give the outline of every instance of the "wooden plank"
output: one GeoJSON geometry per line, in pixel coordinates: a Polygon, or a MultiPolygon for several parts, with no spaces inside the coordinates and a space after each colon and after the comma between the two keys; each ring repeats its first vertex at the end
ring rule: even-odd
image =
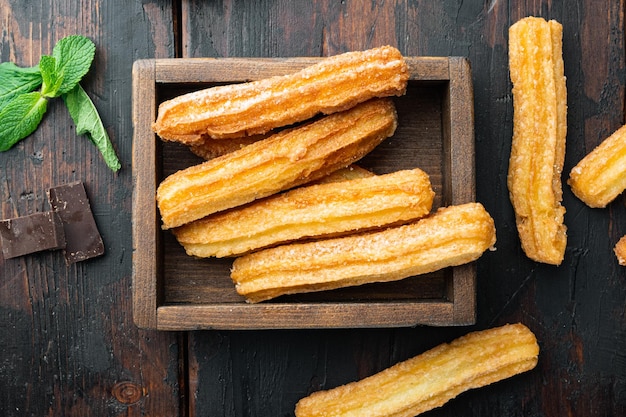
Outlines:
{"type": "Polygon", "coordinates": [[[474,128],[474,99],[470,68],[470,64],[467,59],[459,57],[452,57],[449,61],[450,80],[448,93],[444,105],[445,119],[450,121],[443,126],[444,132],[444,141],[451,141],[443,145],[447,153],[444,160],[444,171],[456,174],[446,177],[446,181],[450,181],[449,186],[443,187],[452,194],[445,199],[459,203],[476,201],[476,186],[474,128]]]}
{"type": "Polygon", "coordinates": [[[192,415],[291,415],[296,400],[314,390],[329,388],[366,376],[469,330],[521,320],[537,333],[541,349],[538,369],[507,381],[467,393],[433,412],[431,416],[538,415],[597,415],[626,415],[623,344],[626,321],[623,311],[625,270],[616,265],[611,246],[626,230],[626,213],[622,196],[606,210],[589,210],[575,198],[564,184],[569,240],[565,263],[557,269],[526,260],[519,246],[506,181],[512,124],[511,84],[508,75],[507,26],[523,16],[536,15],[559,20],[564,26],[564,45],[569,104],[569,127],[565,174],[579,159],[624,122],[624,1],[602,2],[586,0],[576,3],[523,1],[519,2],[446,0],[439,2],[296,2],[280,1],[236,2],[208,2],[189,0],[183,4],[183,57],[249,57],[322,56],[389,43],[411,56],[467,56],[472,66],[475,106],[477,200],[482,202],[495,219],[498,233],[497,251],[486,254],[477,264],[477,325],[467,328],[362,329],[347,331],[192,332],[189,339],[191,411],[192,415]]]}
{"type": "Polygon", "coordinates": [[[210,329],[232,330],[269,329],[316,329],[322,323],[324,328],[346,328],[346,323],[350,323],[350,328],[379,327],[395,327],[425,325],[438,326],[448,325],[453,316],[453,306],[451,302],[430,301],[418,304],[405,302],[396,302],[391,304],[397,316],[379,315],[376,310],[387,310],[391,303],[382,304],[377,309],[375,303],[354,303],[349,305],[328,303],[321,306],[313,304],[300,303],[295,306],[283,303],[265,304],[254,306],[243,304],[208,305],[204,304],[192,305],[169,305],[159,307],[157,313],[159,330],[187,330],[210,329]],[[224,314],[225,309],[230,310],[228,315],[224,314]],[[277,318],[282,318],[283,326],[277,318]]]}
{"type": "MultiPolygon", "coordinates": [[[[457,203],[476,201],[475,143],[474,130],[474,98],[469,59],[458,57],[450,59],[449,65],[450,77],[449,90],[444,107],[449,114],[446,118],[451,122],[443,126],[444,130],[444,141],[450,141],[450,144],[443,144],[447,154],[444,160],[444,171],[456,174],[445,179],[456,179],[443,187],[453,195],[443,197],[448,201],[453,201],[457,203]],[[462,141],[463,145],[457,145],[462,141]]],[[[455,321],[469,325],[476,323],[476,265],[472,264],[453,269],[452,284],[450,289],[452,293],[449,297],[453,302],[455,321]]]]}
{"type": "Polygon", "coordinates": [[[136,325],[145,328],[156,328],[156,317],[155,312],[162,297],[160,288],[162,288],[157,263],[148,260],[158,259],[159,255],[156,236],[159,222],[154,194],[156,188],[157,152],[155,135],[151,133],[151,126],[150,121],[156,110],[156,93],[154,87],[155,69],[154,60],[137,60],[133,66],[133,134],[133,205],[134,209],[132,219],[133,256],[133,317],[136,325]],[[153,171],[153,176],[138,176],[139,172],[153,171]],[[139,287],[145,291],[136,291],[139,287]],[[141,134],[148,137],[139,137],[141,134]]]}
{"type": "MultiPolygon", "coordinates": [[[[244,77],[243,81],[251,81],[278,75],[283,75],[294,72],[319,61],[319,57],[265,58],[249,58],[228,57],[224,58],[182,58],[174,60],[168,59],[158,59],[154,61],[155,69],[155,82],[173,84],[177,83],[186,84],[196,83],[217,82],[227,82],[244,77]]],[[[408,61],[407,65],[414,78],[424,81],[434,81],[449,80],[451,73],[448,57],[420,57],[408,61]]],[[[470,69],[463,64],[464,60],[455,61],[454,77],[465,77],[470,69]]],[[[471,84],[471,78],[459,79],[459,83],[471,84]]]]}
{"type": "Polygon", "coordinates": [[[65,35],[84,34],[96,43],[96,59],[81,84],[93,100],[121,160],[123,168],[115,174],[107,168],[95,147],[86,137],[76,135],[74,125],[61,99],[51,100],[39,130],[7,152],[0,153],[0,215],[4,217],[49,209],[45,192],[47,188],[79,180],[83,181],[105,246],[105,255],[67,267],[60,252],[44,253],[11,260],[0,260],[0,415],[66,416],[77,415],[180,415],[178,356],[178,335],[139,330],[133,323],[131,297],[131,193],[132,187],[131,164],[132,129],[131,118],[131,69],[134,59],[172,56],[173,39],[171,6],[151,1],[136,3],[117,1],[69,1],[34,4],[0,0],[3,29],[0,39],[1,61],[13,61],[22,66],[37,65],[42,54],[51,54],[53,45],[65,35]]]}

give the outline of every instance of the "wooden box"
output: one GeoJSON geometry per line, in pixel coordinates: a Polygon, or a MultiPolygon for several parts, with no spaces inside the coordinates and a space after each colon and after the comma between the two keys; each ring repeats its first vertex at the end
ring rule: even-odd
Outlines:
{"type": "MultiPolygon", "coordinates": [[[[230,259],[197,259],[187,256],[170,232],[162,230],[154,195],[159,182],[169,174],[201,161],[182,145],[162,142],[151,129],[159,103],[180,94],[218,84],[248,81],[291,72],[316,62],[319,58],[203,59],[162,59],[137,61],[133,68],[133,269],[133,297],[134,319],[138,327],[164,330],[394,327],[424,325],[445,326],[474,324],[475,320],[476,289],[475,264],[470,264],[390,283],[379,283],[331,291],[279,297],[275,300],[256,304],[247,304],[236,292],[229,276],[230,259]]],[[[398,108],[399,125],[395,134],[358,163],[378,174],[418,166],[429,174],[436,194],[435,207],[475,201],[475,191],[473,112],[473,96],[470,65],[466,59],[457,57],[407,57],[411,74],[407,94],[394,99],[398,108]]]]}

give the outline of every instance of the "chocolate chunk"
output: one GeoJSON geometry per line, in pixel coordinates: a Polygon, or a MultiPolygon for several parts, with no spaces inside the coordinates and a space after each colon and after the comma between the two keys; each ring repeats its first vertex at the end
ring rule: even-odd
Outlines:
{"type": "Polygon", "coordinates": [[[104,254],[104,245],[93,216],[88,198],[82,181],[52,188],[48,192],[48,198],[53,209],[59,216],[63,222],[66,244],[64,251],[66,262],[70,264],[98,256],[104,254]]]}
{"type": "Polygon", "coordinates": [[[65,247],[65,242],[64,229],[61,221],[58,215],[53,212],[39,212],[27,216],[19,217],[0,221],[0,242],[4,258],[8,259],[45,250],[53,250],[65,247]]]}

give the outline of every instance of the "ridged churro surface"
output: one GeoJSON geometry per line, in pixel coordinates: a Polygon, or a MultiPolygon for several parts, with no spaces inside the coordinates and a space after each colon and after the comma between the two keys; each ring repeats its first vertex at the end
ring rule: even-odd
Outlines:
{"type": "Polygon", "coordinates": [[[386,46],[363,51],[350,52],[326,58],[320,62],[295,73],[244,83],[219,86],[183,95],[163,103],[159,106],[157,120],[152,127],[161,138],[188,143],[198,142],[204,134],[215,138],[224,138],[266,133],[272,129],[306,120],[320,113],[328,114],[345,110],[357,104],[376,97],[399,96],[405,93],[409,75],[408,68],[401,54],[396,48],[386,46]]]}
{"type": "Polygon", "coordinates": [[[246,297],[247,302],[258,302],[286,294],[326,290],[375,282],[392,281],[470,262],[479,258],[483,252],[494,245],[496,239],[494,221],[480,203],[468,203],[467,204],[439,209],[435,214],[410,224],[367,233],[305,243],[294,243],[264,250],[240,257],[234,261],[231,275],[238,293],[246,297]]]}
{"type": "Polygon", "coordinates": [[[380,417],[412,417],[441,406],[465,391],[485,386],[533,369],[538,362],[539,348],[535,335],[524,325],[518,323],[470,333],[447,344],[440,345],[422,354],[395,365],[367,378],[329,390],[316,392],[298,402],[295,409],[295,417],[340,417],[357,416],[380,417]]]}
{"type": "Polygon", "coordinates": [[[267,135],[257,135],[218,140],[205,136],[198,140],[188,144],[190,150],[196,155],[206,160],[209,160],[241,149],[257,141],[265,139],[270,136],[269,134],[267,135]]]}
{"type": "Polygon", "coordinates": [[[318,180],[311,183],[312,184],[320,184],[337,182],[370,177],[375,175],[374,173],[366,169],[354,164],[347,167],[339,169],[329,174],[324,176],[318,180]]]}
{"type": "Polygon", "coordinates": [[[216,212],[232,208],[295,186],[318,179],[340,168],[346,167],[365,155],[386,138],[392,135],[397,125],[397,117],[392,99],[372,99],[343,112],[332,114],[314,122],[278,133],[269,138],[249,145],[239,150],[172,174],[161,183],[157,190],[157,201],[164,229],[177,227],[216,212]]]}
{"type": "Polygon", "coordinates": [[[571,170],[568,182],[575,195],[589,206],[595,208],[605,207],[626,189],[626,126],[623,126],[606,139],[585,157],[571,170]]]}
{"type": "Polygon", "coordinates": [[[377,176],[307,186],[251,203],[245,206],[209,216],[172,230],[189,255],[201,257],[220,257],[237,255],[261,248],[304,238],[318,237],[374,228],[386,225],[403,223],[426,216],[431,211],[434,195],[428,175],[420,169],[413,169],[377,176]]]}
{"type": "Polygon", "coordinates": [[[561,174],[564,162],[567,112],[565,81],[562,56],[562,26],[556,21],[546,21],[540,18],[531,17],[523,19],[512,25],[509,31],[509,52],[510,74],[513,85],[513,99],[514,113],[513,136],[508,175],[508,185],[522,247],[527,256],[536,261],[558,265],[563,261],[567,237],[564,222],[565,208],[561,205],[562,195],[561,174]]]}
{"type": "Polygon", "coordinates": [[[626,266],[626,236],[623,236],[616,244],[614,248],[614,252],[618,261],[619,265],[624,266],[626,266]]]}

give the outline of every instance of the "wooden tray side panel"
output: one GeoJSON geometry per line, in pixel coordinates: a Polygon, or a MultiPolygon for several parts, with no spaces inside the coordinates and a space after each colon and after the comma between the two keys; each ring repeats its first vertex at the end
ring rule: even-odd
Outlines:
{"type": "MultiPolygon", "coordinates": [[[[233,58],[198,58],[160,59],[154,60],[155,66],[155,82],[160,83],[193,83],[247,81],[251,81],[294,72],[320,61],[320,57],[268,58],[256,58],[252,59],[231,57],[233,58]]],[[[449,79],[449,57],[405,57],[412,79],[418,79],[422,81],[440,81],[449,79]]]]}
{"type": "Polygon", "coordinates": [[[444,162],[450,165],[444,170],[449,174],[450,184],[451,200],[455,205],[475,201],[476,195],[475,156],[473,91],[469,61],[464,58],[452,57],[450,61],[450,76],[448,100],[448,114],[446,118],[449,122],[449,132],[444,133],[444,140],[449,140],[450,144],[444,144],[444,149],[449,151],[444,162]]]}
{"type": "MultiPolygon", "coordinates": [[[[445,118],[449,121],[449,131],[444,132],[444,140],[451,142],[443,147],[450,153],[445,155],[446,173],[455,175],[447,175],[446,179],[450,181],[447,190],[450,194],[450,201],[454,204],[459,204],[476,201],[475,153],[473,91],[469,61],[465,58],[453,57],[450,61],[450,78],[447,108],[449,116],[445,118]]],[[[473,263],[468,265],[463,265],[452,269],[452,292],[449,296],[453,304],[453,322],[460,325],[470,325],[476,323],[476,265],[473,263]]]]}
{"type": "Polygon", "coordinates": [[[132,94],[133,124],[134,128],[132,154],[133,173],[132,216],[133,252],[133,318],[138,327],[153,329],[157,328],[156,311],[162,286],[158,269],[159,243],[157,236],[158,220],[154,195],[157,185],[157,177],[156,173],[157,161],[156,141],[151,126],[156,110],[155,69],[154,60],[142,60],[134,62],[133,71],[133,89],[132,94]]]}
{"type": "Polygon", "coordinates": [[[269,329],[295,329],[346,328],[348,323],[350,328],[395,327],[409,327],[419,325],[444,326],[450,325],[453,314],[453,305],[447,302],[434,301],[418,303],[388,303],[338,304],[334,303],[318,304],[265,304],[253,305],[245,304],[215,305],[173,305],[158,307],[158,322],[160,330],[188,330],[211,329],[234,330],[269,329]],[[229,314],[224,314],[226,307],[229,314]],[[392,309],[395,314],[388,314],[392,309]]]}

